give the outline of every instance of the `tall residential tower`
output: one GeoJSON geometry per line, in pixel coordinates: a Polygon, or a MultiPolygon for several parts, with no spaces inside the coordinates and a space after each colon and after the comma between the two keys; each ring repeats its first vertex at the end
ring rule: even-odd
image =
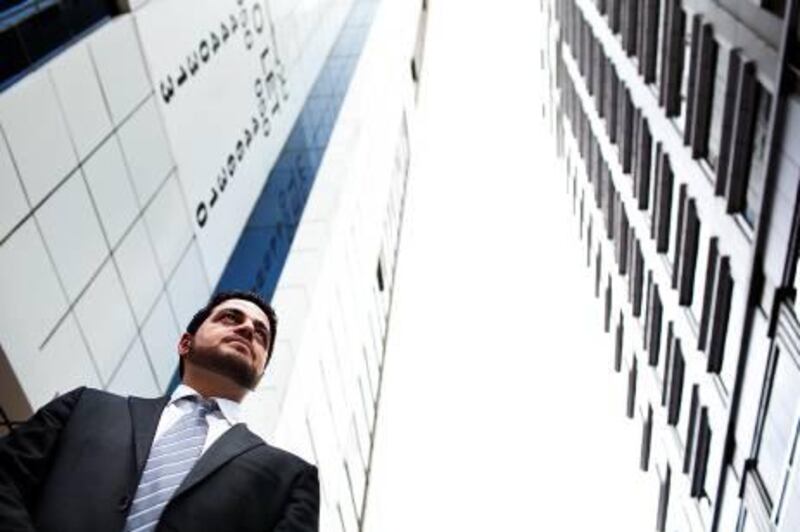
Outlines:
{"type": "Polygon", "coordinates": [[[800,322],[797,317],[798,189],[800,182],[800,47],[797,0],[559,0],[542,3],[547,39],[540,58],[549,72],[550,100],[544,107],[557,140],[588,266],[595,277],[595,294],[605,305],[605,328],[615,339],[608,363],[625,377],[628,393],[624,413],[641,425],[641,455],[635,458],[642,470],[650,472],[652,495],[658,500],[655,530],[800,530],[800,322]]]}

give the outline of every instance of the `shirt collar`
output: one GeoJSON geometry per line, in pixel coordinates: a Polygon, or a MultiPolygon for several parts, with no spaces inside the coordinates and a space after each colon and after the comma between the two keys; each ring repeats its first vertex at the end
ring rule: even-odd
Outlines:
{"type": "MultiPolygon", "coordinates": [[[[219,407],[221,413],[231,425],[238,424],[241,420],[241,405],[238,403],[229,399],[212,396],[211,399],[214,399],[219,407]]],[[[200,396],[202,395],[188,385],[181,383],[173,392],[170,398],[169,404],[174,404],[181,399],[191,396],[200,396]]]]}

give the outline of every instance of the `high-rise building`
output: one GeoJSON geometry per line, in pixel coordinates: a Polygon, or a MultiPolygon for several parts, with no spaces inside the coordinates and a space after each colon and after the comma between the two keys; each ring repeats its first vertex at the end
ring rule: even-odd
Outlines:
{"type": "Polygon", "coordinates": [[[318,465],[321,479],[322,530],[359,530],[367,485],[386,334],[409,164],[415,93],[421,73],[426,3],[389,0],[155,0],[51,2],[5,1],[0,9],[0,405],[6,432],[56,395],[81,384],[144,397],[167,393],[176,382],[176,340],[192,315],[216,289],[254,289],[272,301],[280,317],[277,344],[264,379],[246,402],[246,419],[254,432],[318,465]]]}
{"type": "Polygon", "coordinates": [[[652,496],[658,499],[655,530],[799,530],[800,524],[800,323],[797,316],[798,188],[800,181],[800,44],[797,1],[621,0],[561,0],[542,3],[545,24],[542,63],[549,71],[550,98],[544,108],[556,136],[588,266],[595,277],[595,294],[605,305],[604,327],[615,339],[609,363],[624,376],[628,391],[624,414],[641,425],[641,455],[630,459],[650,473],[652,496]]]}

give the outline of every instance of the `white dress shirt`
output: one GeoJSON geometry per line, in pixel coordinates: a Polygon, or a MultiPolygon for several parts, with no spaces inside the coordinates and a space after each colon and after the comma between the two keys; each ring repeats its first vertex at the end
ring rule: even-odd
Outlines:
{"type": "MultiPolygon", "coordinates": [[[[211,397],[220,408],[206,416],[209,428],[202,451],[203,453],[221,436],[234,425],[241,421],[241,407],[239,403],[228,399],[216,397],[211,397]]],[[[191,402],[187,397],[194,396],[200,396],[200,394],[192,388],[184,384],[180,384],[173,392],[169,402],[163,411],[155,433],[154,442],[185,414],[191,410],[191,402]]]]}

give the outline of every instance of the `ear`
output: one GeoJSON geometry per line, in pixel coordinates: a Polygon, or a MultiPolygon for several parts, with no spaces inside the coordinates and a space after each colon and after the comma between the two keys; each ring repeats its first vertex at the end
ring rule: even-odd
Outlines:
{"type": "Polygon", "coordinates": [[[179,339],[177,347],[178,353],[181,357],[186,357],[191,350],[193,342],[193,335],[186,332],[184,332],[179,339]]]}

